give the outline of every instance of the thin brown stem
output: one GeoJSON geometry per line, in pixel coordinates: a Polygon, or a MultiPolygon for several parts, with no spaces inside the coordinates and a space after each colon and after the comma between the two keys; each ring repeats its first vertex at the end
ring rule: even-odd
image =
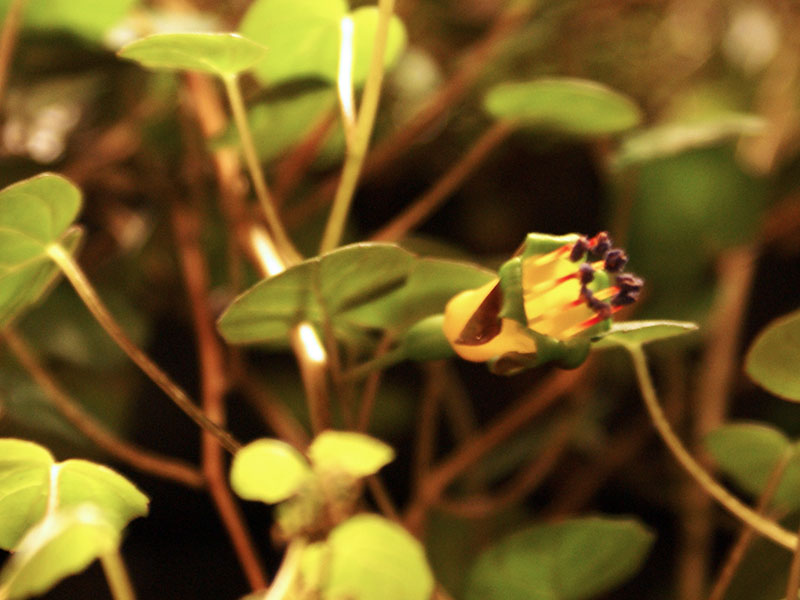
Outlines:
{"type": "Polygon", "coordinates": [[[13,55],[27,0],[12,0],[7,10],[0,33],[0,106],[2,106],[13,55]]]}
{"type": "Polygon", "coordinates": [[[785,597],[788,600],[798,598],[798,591],[800,588],[800,544],[794,552],[790,568],[785,597]]]}
{"type": "Polygon", "coordinates": [[[383,482],[378,475],[371,475],[366,478],[366,482],[376,504],[383,515],[396,522],[400,522],[400,515],[383,482]]]}
{"type": "Polygon", "coordinates": [[[488,129],[456,163],[425,193],[414,201],[398,216],[371,236],[371,240],[393,242],[401,239],[436,211],[486,158],[493,150],[513,132],[514,127],[510,122],[498,121],[488,129]]]}
{"type": "Polygon", "coordinates": [[[203,476],[196,468],[182,461],[146,450],[119,438],[92,416],[83,410],[80,405],[65,392],[39,361],[27,343],[12,327],[8,326],[3,330],[2,335],[10,349],[20,363],[44,392],[46,397],[61,414],[91,441],[117,459],[144,473],[174,481],[193,488],[201,488],[204,484],[203,476]]]}
{"type": "MultiPolygon", "coordinates": [[[[377,397],[377,392],[379,388],[383,373],[383,369],[378,369],[369,374],[364,384],[362,395],[359,407],[359,414],[357,424],[357,431],[362,432],[368,431],[370,422],[377,397]]],[[[387,334],[381,339],[375,351],[374,358],[378,359],[386,354],[391,346],[393,339],[391,335],[387,334]]]]}
{"type": "MultiPolygon", "coordinates": [[[[208,293],[209,285],[207,264],[200,242],[201,228],[197,214],[186,209],[175,206],[172,211],[172,223],[178,247],[182,271],[188,294],[200,365],[202,406],[207,418],[222,426],[226,421],[225,396],[228,385],[224,351],[215,330],[213,316],[209,308],[208,293]]],[[[203,472],[207,480],[209,492],[231,541],[241,566],[252,589],[256,590],[266,587],[266,577],[261,567],[262,562],[227,483],[226,467],[221,447],[214,436],[203,430],[201,452],[203,472]]]]}

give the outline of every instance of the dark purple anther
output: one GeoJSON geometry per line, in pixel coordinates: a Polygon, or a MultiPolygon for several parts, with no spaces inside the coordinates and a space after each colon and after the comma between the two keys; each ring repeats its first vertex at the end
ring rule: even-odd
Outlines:
{"type": "Polygon", "coordinates": [[[604,261],[604,267],[606,271],[613,273],[618,273],[622,271],[628,262],[628,258],[625,252],[620,249],[611,249],[606,253],[604,261]]]}
{"type": "Polygon", "coordinates": [[[612,248],[612,242],[607,232],[599,232],[590,242],[590,248],[595,255],[602,257],[612,248]]]}
{"type": "Polygon", "coordinates": [[[578,270],[579,278],[582,285],[584,286],[593,281],[594,277],[594,267],[589,263],[582,263],[578,270]]]}
{"type": "Polygon", "coordinates": [[[643,286],[643,280],[637,276],[627,273],[624,273],[617,275],[615,283],[621,292],[632,293],[638,294],[643,286]]]}
{"type": "Polygon", "coordinates": [[[574,244],[570,253],[569,259],[573,262],[577,262],[581,260],[587,251],[589,247],[588,241],[584,236],[580,236],[574,244]]]}

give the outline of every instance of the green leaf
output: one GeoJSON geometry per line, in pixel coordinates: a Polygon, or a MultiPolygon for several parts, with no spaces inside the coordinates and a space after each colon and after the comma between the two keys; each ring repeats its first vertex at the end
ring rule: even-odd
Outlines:
{"type": "Polygon", "coordinates": [[[800,373],[797,368],[800,363],[800,311],[795,311],[774,321],[761,331],[748,351],[745,361],[745,371],[758,384],[770,392],[787,400],[800,401],[800,373]]]}
{"type": "Polygon", "coordinates": [[[248,444],[236,453],[233,460],[230,477],[233,490],[241,497],[248,500],[256,500],[271,504],[285,500],[297,492],[311,474],[311,470],[304,456],[287,443],[273,439],[261,439],[248,444]]]}
{"type": "Polygon", "coordinates": [[[26,534],[0,574],[0,598],[19,599],[42,594],[65,577],[82,571],[97,558],[115,550],[120,543],[120,532],[105,518],[105,514],[94,504],[84,504],[60,509],[51,513],[26,534]]]}
{"type": "Polygon", "coordinates": [[[361,306],[343,315],[349,322],[366,327],[381,328],[395,332],[404,330],[426,317],[443,312],[446,304],[453,296],[465,290],[479,287],[493,278],[497,274],[476,265],[435,258],[422,258],[415,262],[405,285],[374,302],[361,306]]]}
{"type": "Polygon", "coordinates": [[[165,33],[147,36],[124,46],[118,53],[120,57],[132,60],[147,68],[161,70],[185,70],[209,73],[224,78],[230,77],[247,70],[263,59],[267,52],[265,47],[240,35],[233,33],[165,33]]]}
{"type": "Polygon", "coordinates": [[[682,335],[696,331],[698,327],[696,323],[664,320],[655,320],[651,321],[626,321],[614,323],[608,333],[592,345],[594,349],[603,349],[623,346],[638,345],[682,335]]]}
{"type": "Polygon", "coordinates": [[[652,544],[655,536],[635,520],[592,517],[570,520],[554,524],[537,525],[513,534],[482,553],[471,570],[466,596],[466,600],[482,600],[489,597],[495,600],[580,600],[601,594],[615,587],[638,571],[652,544]]]}
{"type": "MultiPolygon", "coordinates": [[[[138,4],[138,0],[104,0],[100,3],[96,0],[36,0],[25,4],[23,25],[29,27],[44,30],[64,30],[94,42],[102,42],[108,30],[119,23],[134,6],[138,4]]],[[[0,0],[0,16],[5,14],[12,0],[0,0]]]]}
{"type": "Polygon", "coordinates": [[[6,187],[0,193],[0,327],[5,325],[27,306],[39,299],[58,274],[58,269],[46,255],[47,246],[53,243],[61,243],[68,251],[74,251],[80,239],[80,230],[70,227],[81,207],[81,195],[79,190],[65,178],[52,174],[43,174],[6,187]]]}
{"type": "Polygon", "coordinates": [[[584,136],[598,136],[618,133],[636,126],[642,119],[641,111],[630,99],[601,84],[585,80],[566,78],[549,78],[525,82],[499,84],[490,90],[485,100],[485,108],[493,117],[517,121],[523,125],[552,130],[568,134],[584,136]]]}
{"type": "Polygon", "coordinates": [[[351,518],[333,529],[326,542],[317,543],[307,547],[301,560],[301,568],[306,585],[323,590],[321,597],[327,600],[342,598],[356,598],[360,600],[428,600],[433,590],[434,579],[421,544],[402,527],[376,515],[362,514],[351,518]]]}
{"type": "Polygon", "coordinates": [[[309,457],[315,468],[320,471],[335,471],[344,472],[356,478],[364,477],[375,473],[394,459],[394,451],[390,446],[376,439],[366,435],[354,432],[336,431],[324,431],[314,438],[308,450],[309,457]]]}
{"type": "Polygon", "coordinates": [[[715,145],[745,135],[756,135],[762,131],[766,123],[762,117],[750,114],[734,113],[723,113],[697,120],[664,124],[633,133],[624,139],[613,161],[615,169],[621,169],[633,165],[678,154],[687,150],[715,145]]]}
{"type": "MultiPolygon", "coordinates": [[[[239,31],[248,37],[267,46],[270,50],[268,56],[256,66],[255,74],[268,84],[272,85],[288,80],[305,77],[317,77],[333,83],[337,77],[341,19],[349,14],[347,4],[342,0],[257,0],[251,4],[240,25],[239,31]]],[[[363,7],[351,13],[354,23],[354,55],[353,78],[355,86],[361,84],[366,77],[377,23],[377,12],[374,7],[363,7]]],[[[385,61],[387,67],[394,64],[405,46],[405,30],[399,19],[393,17],[390,25],[385,61]]]]}
{"type": "Polygon", "coordinates": [[[790,441],[782,432],[767,425],[759,423],[735,423],[721,426],[705,437],[704,445],[717,462],[721,470],[746,491],[754,495],[760,494],[777,464],[788,451],[792,453],[772,502],[793,510],[800,510],[800,455],[797,444],[790,441]]]}
{"type": "Polygon", "coordinates": [[[390,292],[405,282],[414,259],[413,255],[395,245],[366,243],[346,246],[325,255],[305,261],[273,277],[263,280],[238,297],[228,308],[218,322],[218,329],[228,342],[237,344],[261,342],[284,347],[291,327],[307,320],[320,325],[326,313],[335,329],[348,325],[345,321],[338,318],[340,314],[372,301],[390,292]]]}
{"type": "Polygon", "coordinates": [[[10,550],[15,548],[24,532],[54,509],[68,507],[91,502],[101,508],[107,521],[119,531],[133,518],[147,514],[148,499],[132,484],[120,475],[108,468],[88,461],[73,459],[57,463],[47,450],[31,442],[15,439],[0,439],[0,514],[4,516],[0,521],[0,547],[10,550]]]}

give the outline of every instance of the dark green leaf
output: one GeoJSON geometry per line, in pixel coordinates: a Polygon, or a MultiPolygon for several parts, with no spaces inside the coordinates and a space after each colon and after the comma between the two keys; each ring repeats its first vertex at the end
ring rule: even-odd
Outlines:
{"type": "Polygon", "coordinates": [[[119,531],[132,519],[147,514],[148,500],[135,486],[109,468],[82,460],[72,460],[56,463],[48,451],[33,443],[15,439],[0,439],[0,514],[5,515],[0,521],[0,548],[13,549],[25,531],[42,518],[47,511],[91,502],[103,510],[104,518],[119,531]]]}
{"type": "Polygon", "coordinates": [[[745,362],[745,371],[757,383],[770,392],[787,400],[800,401],[800,372],[797,368],[800,364],[800,311],[796,311],[774,321],[762,330],[748,351],[745,362]]]}
{"type": "Polygon", "coordinates": [[[640,345],[655,341],[682,335],[695,331],[699,328],[695,323],[664,320],[655,320],[651,321],[626,321],[614,323],[608,333],[592,345],[594,349],[601,349],[632,345],[640,345]]]}
{"type": "Polygon", "coordinates": [[[233,76],[251,68],[265,56],[267,49],[259,44],[234,33],[162,33],[148,36],[126,45],[117,53],[120,57],[132,60],[147,68],[162,70],[185,70],[209,73],[224,78],[233,76]]]}
{"type": "Polygon", "coordinates": [[[287,499],[297,491],[311,474],[311,470],[305,457],[287,443],[273,439],[261,439],[248,444],[235,454],[231,469],[231,487],[241,497],[248,500],[256,500],[268,503],[275,503],[287,499]]]}
{"type": "Polygon", "coordinates": [[[62,508],[50,513],[23,537],[17,549],[0,573],[0,598],[14,600],[42,594],[65,577],[80,572],[96,559],[116,549],[120,541],[120,532],[105,518],[105,514],[95,504],[84,504],[62,508]]]}
{"type": "Polygon", "coordinates": [[[635,520],[592,517],[536,526],[513,534],[481,554],[471,571],[466,596],[467,600],[580,600],[593,597],[608,591],[627,579],[639,569],[653,542],[653,535],[635,520]]]}
{"type": "Polygon", "coordinates": [[[500,84],[490,90],[485,100],[486,110],[496,118],[517,121],[522,124],[574,135],[595,136],[618,133],[636,126],[642,119],[641,110],[628,98],[599,83],[571,78],[548,78],[526,82],[500,84]]]}

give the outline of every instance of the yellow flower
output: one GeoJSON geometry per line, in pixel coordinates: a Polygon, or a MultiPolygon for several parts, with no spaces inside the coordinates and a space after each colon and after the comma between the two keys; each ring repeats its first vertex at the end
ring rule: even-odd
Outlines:
{"type": "Polygon", "coordinates": [[[627,261],[624,251],[612,248],[607,234],[602,233],[590,239],[575,235],[557,237],[531,233],[516,256],[503,264],[496,279],[479,288],[459,293],[447,303],[442,329],[453,350],[464,359],[475,362],[488,362],[494,372],[508,374],[555,359],[566,367],[579,366],[587,356],[591,339],[609,329],[611,315],[622,306],[636,300],[642,285],[640,278],[621,272],[627,261]]]}

